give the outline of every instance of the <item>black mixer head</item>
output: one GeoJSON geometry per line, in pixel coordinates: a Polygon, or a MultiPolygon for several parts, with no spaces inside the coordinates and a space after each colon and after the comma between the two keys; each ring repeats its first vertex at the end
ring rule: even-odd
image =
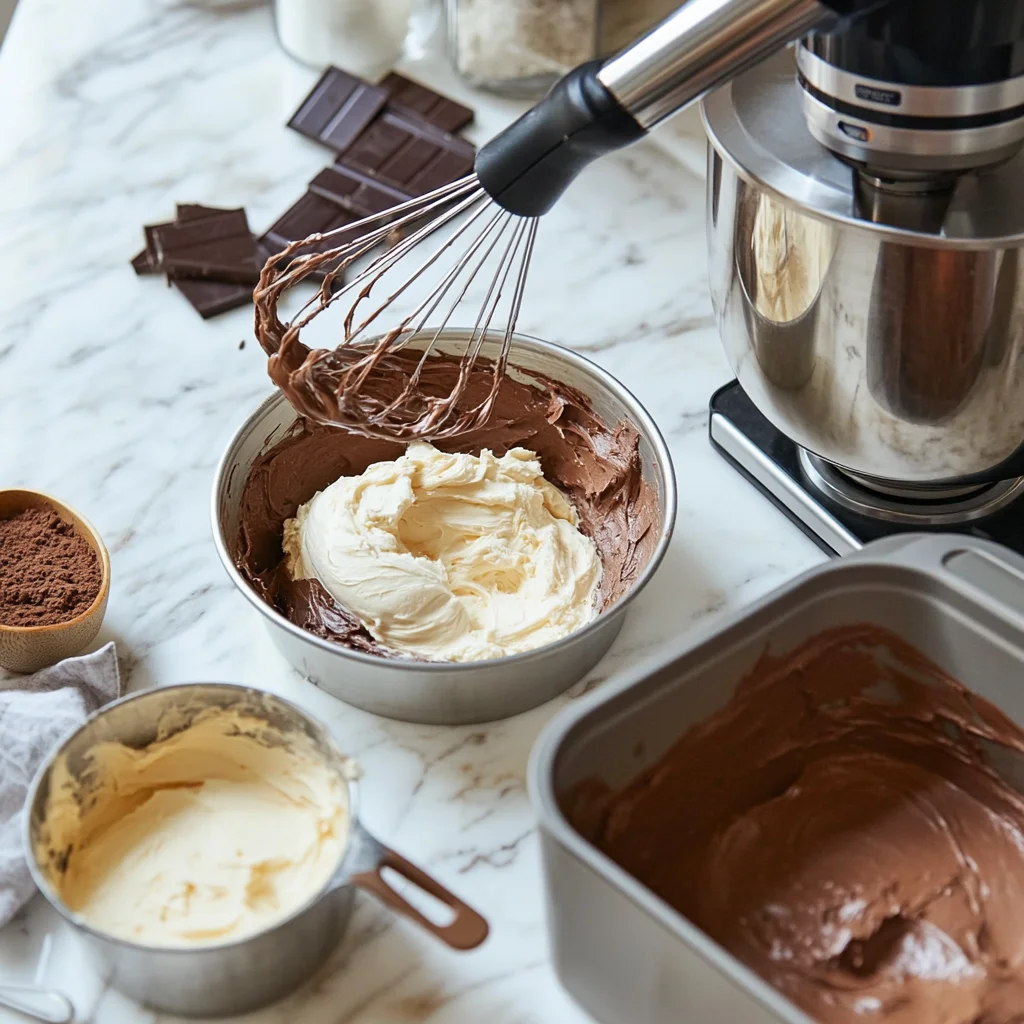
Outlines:
{"type": "Polygon", "coordinates": [[[797,49],[806,123],[814,137],[834,152],[880,178],[899,179],[934,176],[986,166],[1012,156],[1024,141],[1024,0],[824,0],[842,16],[833,27],[807,37],[797,49]]]}

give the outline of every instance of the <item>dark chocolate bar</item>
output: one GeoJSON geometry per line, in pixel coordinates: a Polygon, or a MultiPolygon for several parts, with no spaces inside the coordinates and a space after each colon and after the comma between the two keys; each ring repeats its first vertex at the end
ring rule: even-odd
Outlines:
{"type": "Polygon", "coordinates": [[[471,109],[432,90],[396,72],[391,72],[377,84],[388,93],[389,109],[401,115],[419,117],[443,132],[453,134],[473,121],[474,114],[471,109]]]}
{"type": "MultiPolygon", "coordinates": [[[[267,253],[267,259],[281,252],[290,244],[314,234],[324,234],[360,220],[360,216],[340,206],[331,200],[312,192],[307,192],[260,238],[259,243],[267,253]]],[[[300,248],[291,258],[330,248],[336,248],[354,240],[358,236],[340,232],[324,240],[321,246],[314,244],[300,248]]],[[[321,280],[332,267],[326,264],[321,270],[308,276],[313,280],[321,280]]],[[[342,286],[344,276],[336,270],[335,288],[342,286]]]]}
{"type": "Polygon", "coordinates": [[[158,225],[146,230],[156,264],[172,278],[194,278],[253,285],[259,279],[255,241],[250,231],[244,209],[237,209],[196,216],[167,225],[158,225]]]}
{"type": "Polygon", "coordinates": [[[341,164],[336,164],[323,170],[310,182],[309,191],[321,196],[349,210],[360,218],[384,212],[414,197],[341,164]]]}
{"type": "Polygon", "coordinates": [[[375,177],[385,183],[413,196],[419,196],[467,175],[474,169],[475,148],[466,140],[441,132],[420,120],[386,112],[373,121],[338,160],[342,165],[375,177]]]}
{"type": "Polygon", "coordinates": [[[228,311],[252,303],[253,286],[219,281],[191,279],[176,279],[172,283],[204,319],[208,319],[228,311]]]}
{"type": "Polygon", "coordinates": [[[182,221],[198,219],[207,216],[228,212],[221,208],[208,207],[198,204],[176,204],[176,221],[144,226],[144,232],[146,240],[146,248],[136,255],[131,261],[136,273],[140,275],[158,273],[163,269],[158,260],[155,238],[153,233],[156,228],[167,227],[182,221]]]}
{"type": "Polygon", "coordinates": [[[385,89],[370,84],[335,67],[329,67],[289,121],[288,126],[306,136],[322,143],[338,152],[344,151],[374,119],[386,105],[389,96],[385,89]]]}

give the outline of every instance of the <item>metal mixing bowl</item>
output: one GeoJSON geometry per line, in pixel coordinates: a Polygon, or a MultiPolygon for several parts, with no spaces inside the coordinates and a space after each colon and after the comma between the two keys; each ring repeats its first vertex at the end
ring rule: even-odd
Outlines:
{"type": "MultiPolygon", "coordinates": [[[[644,478],[658,496],[659,538],[653,554],[630,591],[581,630],[561,640],[526,653],[475,663],[433,663],[380,659],[319,638],[299,628],[260,598],[237,569],[233,553],[238,543],[240,498],[254,460],[284,436],[297,416],[280,392],[263,402],[236,433],[218,467],[213,492],[212,513],[215,542],[224,567],[240,591],[261,614],[277,647],[298,671],[331,694],[354,706],[387,717],[430,724],[463,724],[495,720],[526,711],[558,695],[587,673],[608,650],[621,628],[627,608],[655,572],[667,548],[676,516],[676,487],[668,447],[650,415],[618,381],[586,359],[558,345],[516,335],[510,358],[511,371],[527,381],[531,370],[579,389],[591,402],[597,415],[609,425],[625,420],[638,430],[644,478]]],[[[470,336],[469,331],[449,330],[443,333],[437,349],[448,354],[463,351],[470,336]]],[[[481,349],[484,356],[495,356],[500,340],[490,338],[481,349]]]]}
{"type": "Polygon", "coordinates": [[[357,789],[345,767],[347,762],[322,726],[293,704],[266,692],[228,684],[197,683],[161,688],[128,696],[94,713],[46,759],[36,776],[28,795],[24,845],[32,876],[40,891],[82,937],[110,983],[136,1000],[171,1014],[186,1016],[225,1016],[246,1012],[285,996],[320,967],[341,939],[353,907],[355,888],[363,889],[453,947],[467,950],[480,944],[487,935],[487,922],[433,879],[372,837],[357,821],[357,789]],[[282,921],[250,936],[218,945],[160,948],[130,942],[93,929],[65,904],[40,862],[37,840],[47,815],[53,764],[64,755],[73,775],[87,768],[87,752],[100,742],[118,742],[136,748],[152,743],[171,712],[176,729],[186,728],[196,716],[211,707],[233,708],[267,721],[279,735],[300,734],[310,739],[327,765],[335,767],[346,788],[351,830],[340,864],[324,888],[282,921]],[[427,919],[384,880],[382,868],[391,869],[448,906],[455,913],[452,921],[442,928],[427,919]]]}

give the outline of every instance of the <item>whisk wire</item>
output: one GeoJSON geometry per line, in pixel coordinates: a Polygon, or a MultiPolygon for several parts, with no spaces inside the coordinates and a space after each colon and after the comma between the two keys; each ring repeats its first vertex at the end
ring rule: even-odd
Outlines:
{"type": "MultiPolygon", "coordinates": [[[[437,264],[445,254],[490,207],[483,203],[458,230],[454,236],[449,239],[412,273],[406,277],[401,285],[386,299],[388,306],[407,292],[437,264]]],[[[467,254],[442,281],[438,288],[443,289],[438,297],[442,299],[464,263],[479,247],[501,217],[508,215],[499,210],[485,226],[479,237],[472,243],[467,254]]],[[[360,293],[357,304],[369,296],[370,290],[383,273],[395,266],[406,253],[417,247],[418,242],[407,247],[399,257],[389,260],[383,260],[369,287],[360,293]]],[[[373,314],[351,332],[346,321],[346,340],[354,340],[372,321],[377,314],[373,314]]],[[[405,321],[411,321],[431,301],[429,295],[414,312],[407,317],[405,321]]],[[[448,221],[444,220],[435,225],[429,225],[431,233],[448,221]]]]}
{"type": "MultiPolygon", "coordinates": [[[[409,339],[422,331],[427,319],[443,300],[477,250],[483,245],[501,219],[509,216],[499,211],[491,219],[466,253],[446,275],[435,289],[380,342],[398,352],[409,339]],[[410,328],[411,323],[422,313],[423,317],[415,328],[410,328]]],[[[388,305],[407,290],[435,264],[444,252],[488,207],[484,206],[461,227],[454,238],[450,240],[405,280],[401,288],[388,297],[388,305]]],[[[425,348],[407,386],[397,398],[372,419],[376,422],[390,413],[407,398],[412,388],[418,383],[420,369],[432,350],[438,336],[458,303],[458,298],[450,309],[445,321],[425,348]]],[[[373,352],[368,354],[346,372],[345,385],[360,388],[374,368],[373,352]]],[[[347,341],[352,341],[372,322],[376,314],[372,314],[356,328],[352,328],[351,319],[358,303],[368,296],[379,275],[375,275],[374,280],[361,292],[347,318],[345,328],[347,341]]],[[[472,275],[466,286],[471,283],[472,275]]]]}
{"type": "MultiPolygon", "coordinates": [[[[536,219],[531,219],[517,225],[502,261],[503,271],[499,282],[498,275],[493,278],[476,323],[467,350],[467,355],[460,369],[467,376],[472,373],[488,333],[512,268],[518,256],[520,246],[525,243],[527,252],[532,252],[532,242],[536,229],[536,219]]],[[[486,415],[494,401],[506,363],[512,336],[512,325],[521,303],[522,291],[525,286],[525,264],[520,264],[513,295],[512,306],[515,315],[509,319],[495,366],[501,368],[501,373],[495,373],[490,391],[484,399],[470,410],[471,415],[486,415]]]]}

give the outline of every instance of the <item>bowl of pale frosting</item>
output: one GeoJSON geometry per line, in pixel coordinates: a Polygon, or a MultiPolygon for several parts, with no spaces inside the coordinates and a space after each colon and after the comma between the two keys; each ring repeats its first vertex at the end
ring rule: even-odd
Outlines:
{"type": "Polygon", "coordinates": [[[357,766],[337,749],[326,730],[296,706],[270,693],[236,685],[199,683],[160,688],[129,696],[96,712],[49,757],[32,783],[25,818],[27,859],[39,890],[88,943],[113,987],[166,1013],[188,1016],[226,1016],[248,1011],[284,996],[317,970],[341,940],[358,887],[413,920],[454,949],[470,949],[486,939],[487,922],[438,882],[372,837],[357,820],[357,766]],[[385,867],[448,906],[451,918],[443,927],[425,917],[386,881],[385,867]]]}
{"type": "MultiPolygon", "coordinates": [[[[603,656],[620,630],[627,607],[653,575],[667,547],[675,516],[675,485],[668,448],[649,414],[619,382],[585,358],[554,344],[516,335],[487,423],[451,439],[407,443],[369,438],[299,417],[281,392],[270,397],[246,420],[229,445],[216,474],[212,511],[216,544],[228,574],[265,621],[277,646],[302,674],[345,702],[388,717],[434,724],[458,724],[503,718],[546,702],[582,678],[603,656]]],[[[472,331],[445,330],[420,369],[420,386],[439,395],[450,391],[472,331]]],[[[488,394],[501,336],[486,339],[462,400],[472,407],[488,394]]],[[[422,353],[415,339],[396,357],[417,365],[422,353]]]]}

